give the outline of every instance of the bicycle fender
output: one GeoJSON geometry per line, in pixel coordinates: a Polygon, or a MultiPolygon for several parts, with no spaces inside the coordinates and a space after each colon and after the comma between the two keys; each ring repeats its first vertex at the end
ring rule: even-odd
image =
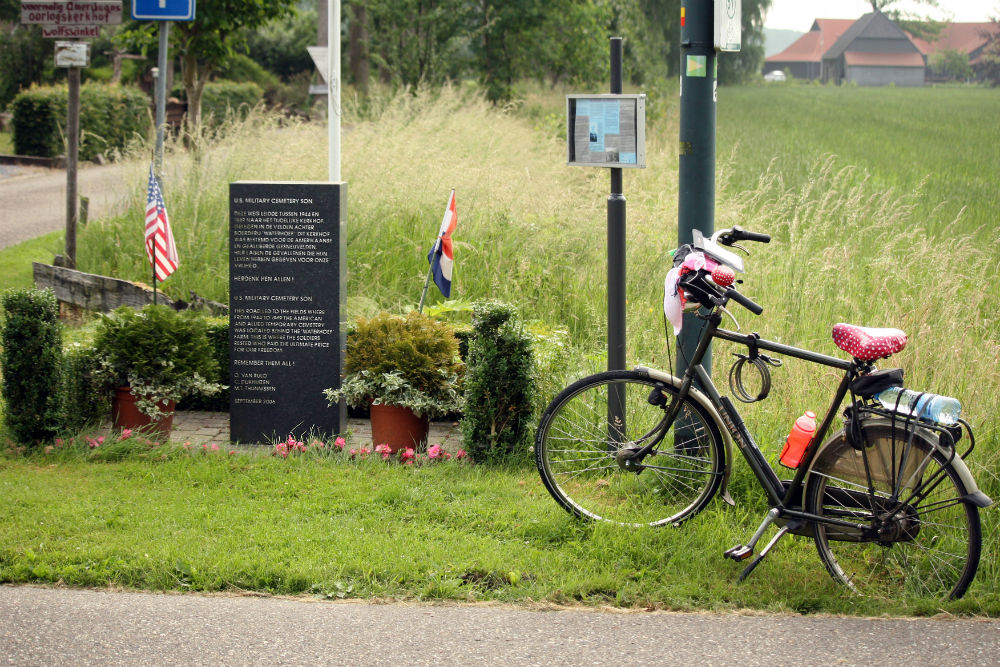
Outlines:
{"type": "MultiPolygon", "coordinates": [[[[723,439],[725,451],[725,461],[723,462],[724,474],[720,491],[720,498],[730,506],[735,506],[735,502],[728,492],[728,484],[732,468],[733,455],[732,450],[733,443],[729,432],[715,407],[704,393],[692,386],[689,391],[689,396],[697,403],[706,410],[715,423],[723,439]]],[[[682,383],[681,379],[659,370],[637,365],[634,370],[644,373],[651,378],[679,389],[682,383]]]]}
{"type": "MultiPolygon", "coordinates": [[[[989,496],[980,490],[965,461],[957,453],[952,460],[951,465],[965,486],[967,493],[963,498],[964,502],[971,503],[977,507],[984,508],[992,506],[994,502],[989,496]]],[[[948,457],[952,453],[941,445],[938,438],[928,434],[926,438],[942,455],[948,457]]],[[[823,444],[813,460],[819,460],[819,455],[825,447],[839,437],[844,437],[845,429],[841,429],[829,437],[823,444]]],[[[865,427],[876,425],[883,425],[888,426],[892,423],[888,419],[878,418],[865,422],[865,427]]],[[[808,474],[812,473],[811,467],[808,474]]]]}

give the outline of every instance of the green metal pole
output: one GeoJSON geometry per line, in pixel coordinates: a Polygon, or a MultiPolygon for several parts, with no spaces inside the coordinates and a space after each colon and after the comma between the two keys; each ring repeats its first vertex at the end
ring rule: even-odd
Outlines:
{"type": "MultiPolygon", "coordinates": [[[[692,243],[692,230],[699,229],[707,238],[714,232],[717,61],[714,46],[714,0],[683,0],[681,12],[680,138],[678,224],[678,244],[692,243]]],[[[692,358],[698,342],[699,322],[692,314],[685,314],[680,337],[677,363],[679,375],[687,368],[686,359],[692,358]]],[[[707,371],[711,372],[711,350],[702,362],[707,371]]]]}

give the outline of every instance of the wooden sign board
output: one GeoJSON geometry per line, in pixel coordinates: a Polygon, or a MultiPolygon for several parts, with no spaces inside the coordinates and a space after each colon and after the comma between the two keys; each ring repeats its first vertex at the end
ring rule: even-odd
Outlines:
{"type": "Polygon", "coordinates": [[[118,0],[95,0],[85,2],[21,0],[21,24],[38,24],[46,26],[92,26],[121,24],[122,18],[122,2],[118,0]]]}

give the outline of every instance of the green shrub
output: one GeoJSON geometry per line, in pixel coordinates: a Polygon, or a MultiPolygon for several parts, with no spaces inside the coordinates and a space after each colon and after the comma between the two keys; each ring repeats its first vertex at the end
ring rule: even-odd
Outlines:
{"type": "Polygon", "coordinates": [[[512,306],[500,302],[486,301],[475,304],[473,311],[473,332],[469,342],[465,391],[466,403],[462,429],[465,446],[474,461],[489,463],[522,463],[528,458],[535,389],[531,338],[523,329],[512,306]]]}
{"type": "Polygon", "coordinates": [[[207,378],[212,382],[222,385],[222,390],[209,396],[197,394],[188,397],[178,404],[178,409],[185,410],[201,410],[221,412],[229,411],[230,393],[229,389],[230,381],[230,365],[229,324],[228,319],[211,319],[206,322],[205,331],[213,357],[218,365],[218,369],[214,376],[207,378]]]}
{"type": "Polygon", "coordinates": [[[230,113],[235,113],[241,119],[246,118],[248,111],[263,100],[263,92],[260,86],[252,82],[240,82],[220,80],[207,83],[204,88],[202,100],[202,118],[216,125],[226,119],[230,113]]]}
{"type": "Polygon", "coordinates": [[[58,317],[58,305],[52,290],[19,289],[6,291],[1,299],[5,317],[1,339],[0,365],[3,374],[2,391],[5,402],[6,423],[17,443],[28,445],[51,439],[59,427],[59,400],[61,361],[61,327],[58,317]]]}
{"type": "Polygon", "coordinates": [[[60,399],[61,409],[61,429],[66,432],[74,433],[101,421],[109,413],[110,405],[107,394],[103,392],[97,375],[99,363],[98,356],[93,348],[75,344],[64,351],[62,367],[62,387],[60,399]]]}
{"type": "Polygon", "coordinates": [[[458,341],[451,326],[415,311],[403,317],[382,313],[371,318],[359,318],[348,336],[345,354],[345,375],[340,389],[328,389],[324,392],[331,404],[344,399],[352,408],[367,408],[370,403],[407,407],[417,414],[433,417],[456,413],[462,409],[462,384],[465,368],[458,355],[458,341]]]}
{"type": "MultiPolygon", "coordinates": [[[[79,159],[91,160],[101,154],[110,155],[122,150],[136,138],[147,136],[151,126],[148,97],[138,88],[112,84],[88,83],[81,86],[79,159]]],[[[34,87],[18,95],[11,104],[13,115],[12,125],[15,153],[23,155],[53,157],[64,153],[68,91],[65,85],[34,87]]]]}
{"type": "Polygon", "coordinates": [[[148,305],[138,312],[127,306],[120,307],[110,315],[102,315],[93,341],[100,361],[100,376],[103,387],[109,390],[115,387],[129,386],[140,411],[154,419],[159,415],[166,400],[178,400],[193,394],[213,394],[220,388],[209,380],[218,373],[218,366],[207,338],[204,318],[190,310],[179,313],[164,305],[148,305]]]}

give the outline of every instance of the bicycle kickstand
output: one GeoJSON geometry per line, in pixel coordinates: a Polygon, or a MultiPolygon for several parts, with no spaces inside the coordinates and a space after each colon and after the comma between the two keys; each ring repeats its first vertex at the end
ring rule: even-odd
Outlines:
{"type": "MultiPolygon", "coordinates": [[[[780,515],[780,511],[776,508],[772,508],[756,531],[747,545],[739,545],[728,550],[724,553],[725,557],[740,561],[745,560],[753,555],[754,548],[766,530],[780,515]]],[[[775,535],[761,551],[747,566],[739,576],[738,581],[742,582],[755,569],[782,537],[790,531],[798,529],[805,523],[801,520],[794,520],[781,527],[775,535]]]]}

